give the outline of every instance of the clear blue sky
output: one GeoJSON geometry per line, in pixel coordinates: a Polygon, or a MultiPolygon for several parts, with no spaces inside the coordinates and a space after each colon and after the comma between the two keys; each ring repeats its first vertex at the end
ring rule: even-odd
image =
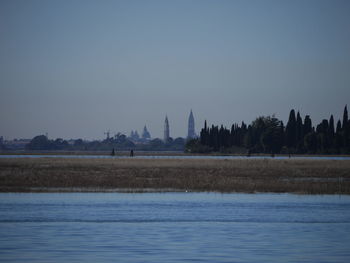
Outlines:
{"type": "Polygon", "coordinates": [[[234,122],[250,122],[258,116],[274,114],[286,122],[291,107],[301,111],[302,116],[310,114],[314,124],[333,113],[336,120],[340,118],[345,104],[350,103],[350,1],[323,0],[227,1],[92,1],[82,0],[64,1],[0,0],[0,135],[10,138],[28,138],[48,132],[50,137],[101,139],[104,131],[131,133],[131,129],[141,130],[145,123],[153,137],[162,137],[165,114],[169,117],[171,137],[186,136],[189,111],[193,109],[197,133],[203,125],[205,118],[210,123],[230,125],[234,122]]]}

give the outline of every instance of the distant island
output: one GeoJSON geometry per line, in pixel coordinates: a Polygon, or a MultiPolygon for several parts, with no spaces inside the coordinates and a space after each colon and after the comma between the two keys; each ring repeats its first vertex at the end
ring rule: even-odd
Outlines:
{"type": "MultiPolygon", "coordinates": [[[[236,154],[249,156],[255,154],[288,154],[340,154],[350,154],[350,122],[348,118],[347,106],[344,107],[343,121],[338,120],[335,127],[333,116],[314,127],[310,116],[306,115],[303,121],[299,112],[290,111],[289,119],[286,126],[274,116],[260,116],[249,125],[243,124],[233,124],[230,130],[226,128],[212,125],[209,129],[206,121],[197,138],[194,131],[194,118],[190,116],[189,134],[193,137],[171,139],[169,135],[169,120],[165,117],[164,139],[135,140],[135,131],[128,137],[122,134],[111,137],[107,133],[107,138],[101,141],[92,141],[74,140],[73,144],[61,139],[49,140],[45,134],[34,137],[25,147],[28,152],[45,149],[54,151],[54,155],[60,150],[73,150],[81,152],[105,150],[112,155],[117,155],[116,150],[120,150],[118,158],[98,158],[94,157],[74,158],[67,156],[47,158],[10,158],[6,156],[0,159],[0,192],[108,192],[191,191],[244,192],[254,193],[261,192],[323,194],[350,194],[349,166],[349,158],[335,160],[331,157],[327,159],[289,158],[211,158],[206,156],[167,158],[173,153],[165,152],[166,158],[132,158],[135,150],[148,150],[152,151],[177,150],[185,151],[188,155],[199,154],[211,155],[222,154],[236,154]],[[130,149],[130,157],[123,155],[121,151],[130,149]]],[[[148,154],[162,155],[162,153],[149,152],[148,154]]]]}
{"type": "Polygon", "coordinates": [[[204,128],[201,130],[199,138],[188,141],[186,145],[186,151],[192,153],[207,153],[214,152],[244,154],[250,155],[255,153],[274,154],[350,154],[350,121],[348,118],[347,106],[344,107],[343,120],[338,120],[336,126],[332,114],[329,119],[325,119],[315,127],[312,125],[312,121],[309,115],[306,115],[303,121],[299,112],[296,115],[294,108],[290,112],[289,119],[285,127],[283,122],[274,116],[262,116],[255,119],[250,125],[246,125],[243,121],[241,125],[233,124],[230,130],[223,126],[213,126],[209,127],[205,121],[204,128]]]}
{"type": "Polygon", "coordinates": [[[111,135],[110,131],[105,132],[106,138],[102,140],[97,140],[89,141],[81,139],[75,139],[65,140],[61,138],[54,139],[49,139],[47,134],[45,135],[39,135],[30,140],[26,139],[16,139],[12,141],[5,141],[0,135],[0,152],[13,152],[26,151],[30,152],[37,151],[80,151],[78,152],[110,151],[113,155],[118,151],[132,151],[136,150],[141,151],[184,151],[186,142],[198,136],[195,133],[195,127],[193,114],[191,109],[188,120],[188,133],[187,138],[178,137],[174,139],[170,136],[170,128],[167,115],[165,118],[164,125],[164,139],[154,138],[153,139],[145,124],[141,136],[140,136],[136,129],[131,131],[130,136],[120,133],[110,136],[111,135]]]}
{"type": "Polygon", "coordinates": [[[350,124],[347,107],[345,105],[342,120],[338,120],[336,124],[332,114],[329,119],[324,119],[318,125],[313,126],[310,116],[306,115],[303,120],[300,113],[292,109],[290,112],[288,121],[286,125],[274,115],[257,117],[249,126],[243,122],[239,124],[233,123],[230,129],[223,126],[208,126],[206,120],[198,137],[195,132],[194,119],[191,109],[188,121],[188,133],[187,138],[180,137],[173,139],[170,135],[168,117],[166,116],[164,124],[164,139],[156,138],[152,139],[145,125],[141,137],[137,131],[131,131],[130,136],[118,133],[112,137],[106,131],[107,137],[103,140],[86,141],[81,139],[69,140],[58,138],[54,140],[45,135],[39,135],[30,140],[15,140],[12,144],[6,143],[0,136],[0,152],[7,152],[19,150],[32,152],[33,151],[105,151],[113,153],[117,151],[179,151],[191,154],[209,154],[213,153],[250,155],[257,154],[350,154],[350,124]]]}
{"type": "Polygon", "coordinates": [[[13,144],[0,144],[0,152],[6,153],[13,152],[19,152],[52,151],[61,151],[70,152],[68,151],[85,152],[102,151],[106,152],[119,151],[128,151],[132,150],[145,151],[184,151],[186,140],[180,137],[175,139],[171,138],[166,142],[157,138],[144,142],[135,143],[130,138],[123,134],[119,134],[114,137],[102,140],[98,140],[88,141],[80,139],[72,140],[65,140],[60,138],[54,139],[50,139],[45,135],[39,135],[30,140],[16,140],[11,143],[13,144]]]}

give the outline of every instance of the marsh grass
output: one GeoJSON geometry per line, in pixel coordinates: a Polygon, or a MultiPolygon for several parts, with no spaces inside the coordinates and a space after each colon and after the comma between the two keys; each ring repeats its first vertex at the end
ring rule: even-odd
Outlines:
{"type": "Polygon", "coordinates": [[[265,159],[222,159],[218,160],[208,159],[109,159],[40,158],[36,159],[28,158],[10,158],[8,159],[0,159],[0,191],[5,192],[78,191],[128,191],[132,192],[155,191],[207,191],[230,192],[281,192],[319,194],[350,194],[350,160],[297,160],[289,159],[285,160],[265,159]]]}

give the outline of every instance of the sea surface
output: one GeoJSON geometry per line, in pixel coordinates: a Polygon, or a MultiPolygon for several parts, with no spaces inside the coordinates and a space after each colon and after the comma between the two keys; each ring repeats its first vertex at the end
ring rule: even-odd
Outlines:
{"type": "Polygon", "coordinates": [[[0,262],[173,262],[316,262],[350,262],[350,196],[319,195],[267,194],[172,193],[147,193],[139,194],[107,193],[0,193],[0,262]]]}

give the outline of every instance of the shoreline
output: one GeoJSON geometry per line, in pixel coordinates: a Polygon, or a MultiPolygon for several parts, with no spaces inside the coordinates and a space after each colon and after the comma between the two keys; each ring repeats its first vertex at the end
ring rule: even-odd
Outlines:
{"type": "Polygon", "coordinates": [[[322,195],[335,196],[337,195],[342,196],[350,196],[350,193],[319,193],[297,192],[264,192],[257,191],[253,192],[239,191],[225,191],[225,192],[214,190],[209,191],[193,190],[174,189],[168,188],[164,189],[160,188],[159,189],[155,188],[132,188],[128,189],[124,188],[114,188],[112,189],[106,188],[46,188],[10,188],[6,189],[0,189],[0,194],[21,194],[19,193],[27,194],[34,194],[57,193],[57,194],[64,193],[108,193],[131,194],[135,194],[158,193],[160,194],[165,193],[191,193],[224,194],[272,194],[281,195],[285,194],[296,195],[317,195],[324,196],[322,195]]]}
{"type": "Polygon", "coordinates": [[[0,158],[0,192],[151,192],[209,192],[232,193],[285,193],[308,194],[350,194],[350,160],[323,160],[291,159],[159,159],[118,158],[114,159],[107,159],[49,158],[0,158]]]}
{"type": "MultiPolygon", "coordinates": [[[[111,156],[111,151],[1,151],[0,156],[25,156],[29,155],[48,156],[106,156],[111,156]]],[[[248,157],[247,154],[237,153],[222,153],[218,152],[206,153],[188,153],[181,151],[140,151],[134,150],[134,157],[151,156],[199,156],[220,156],[224,157],[227,156],[248,157]]],[[[291,154],[291,158],[296,157],[350,157],[350,154],[291,154]]],[[[126,151],[115,151],[115,157],[130,157],[130,151],[126,151]]],[[[258,153],[249,155],[250,158],[259,157],[272,157],[271,154],[261,153],[258,153]]],[[[274,157],[289,157],[289,154],[275,154],[274,157]]]]}

